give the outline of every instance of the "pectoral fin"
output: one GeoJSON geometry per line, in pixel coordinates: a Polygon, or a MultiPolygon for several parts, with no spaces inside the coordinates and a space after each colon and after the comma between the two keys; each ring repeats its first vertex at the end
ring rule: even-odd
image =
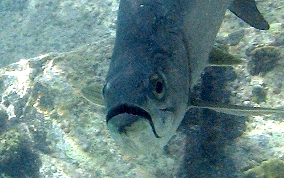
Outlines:
{"type": "Polygon", "coordinates": [[[203,108],[210,109],[215,111],[220,112],[227,114],[241,116],[255,116],[269,114],[284,114],[284,110],[280,109],[267,108],[257,107],[240,106],[227,104],[215,103],[211,103],[200,100],[193,100],[191,103],[193,108],[203,108]]]}
{"type": "Polygon", "coordinates": [[[269,25],[268,23],[261,14],[257,8],[256,4],[254,0],[234,0],[232,4],[230,5],[229,10],[232,12],[241,19],[253,27],[262,30],[267,30],[269,29],[269,25]]]}
{"type": "Polygon", "coordinates": [[[89,84],[91,85],[86,86],[80,90],[82,91],[80,92],[83,97],[90,102],[97,105],[104,105],[104,102],[102,96],[102,87],[94,84],[95,85],[89,84]]]}

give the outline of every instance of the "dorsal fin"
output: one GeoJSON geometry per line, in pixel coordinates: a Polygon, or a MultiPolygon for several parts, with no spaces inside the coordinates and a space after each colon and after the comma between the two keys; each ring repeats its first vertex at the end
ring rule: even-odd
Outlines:
{"type": "Polygon", "coordinates": [[[262,30],[267,30],[269,29],[269,25],[268,23],[261,14],[257,8],[256,4],[254,0],[234,0],[230,6],[229,5],[229,10],[232,12],[241,19],[253,27],[262,30]]]}

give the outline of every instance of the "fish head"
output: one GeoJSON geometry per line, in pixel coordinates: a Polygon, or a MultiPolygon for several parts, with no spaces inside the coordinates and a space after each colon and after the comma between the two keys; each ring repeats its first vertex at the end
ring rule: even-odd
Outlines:
{"type": "Polygon", "coordinates": [[[134,47],[120,55],[116,59],[112,59],[105,85],[103,90],[103,94],[107,110],[106,122],[112,136],[116,141],[120,145],[127,150],[136,152],[142,152],[147,153],[160,150],[163,148],[174,134],[182,119],[187,109],[189,92],[189,71],[187,53],[185,47],[180,43],[174,48],[174,52],[169,54],[161,50],[153,50],[156,52],[148,52],[152,50],[138,48],[134,47]]]}

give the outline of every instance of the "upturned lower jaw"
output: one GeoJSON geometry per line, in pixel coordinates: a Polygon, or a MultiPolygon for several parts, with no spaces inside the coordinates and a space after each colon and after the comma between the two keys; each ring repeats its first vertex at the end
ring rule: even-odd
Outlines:
{"type": "Polygon", "coordinates": [[[155,127],[151,117],[148,112],[141,108],[136,106],[133,106],[125,104],[121,104],[121,105],[115,107],[111,109],[110,110],[107,115],[106,118],[107,123],[110,128],[112,128],[111,132],[112,131],[116,132],[119,134],[127,133],[130,129],[132,133],[136,131],[135,130],[136,128],[137,132],[142,129],[135,127],[135,129],[133,128],[133,124],[139,120],[140,119],[142,119],[148,122],[148,123],[151,127],[152,131],[156,138],[160,138],[155,129],[155,127]]]}
{"type": "Polygon", "coordinates": [[[153,132],[153,129],[148,120],[143,117],[140,116],[124,113],[115,116],[111,119],[109,120],[107,125],[113,138],[116,142],[119,145],[123,148],[122,150],[127,152],[136,154],[137,153],[149,153],[156,149],[161,148],[160,139],[162,138],[158,138],[153,132]],[[130,121],[127,123],[125,123],[125,120],[130,121]],[[123,126],[121,126],[121,123],[123,123],[123,126]]]}

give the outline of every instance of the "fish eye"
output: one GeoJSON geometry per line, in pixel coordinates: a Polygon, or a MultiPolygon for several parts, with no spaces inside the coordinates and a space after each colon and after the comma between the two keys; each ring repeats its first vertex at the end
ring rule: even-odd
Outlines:
{"type": "Polygon", "coordinates": [[[165,83],[161,75],[157,74],[154,74],[150,76],[150,80],[149,85],[150,85],[150,89],[155,98],[158,98],[156,99],[160,100],[164,97],[165,93],[165,83]]]}

